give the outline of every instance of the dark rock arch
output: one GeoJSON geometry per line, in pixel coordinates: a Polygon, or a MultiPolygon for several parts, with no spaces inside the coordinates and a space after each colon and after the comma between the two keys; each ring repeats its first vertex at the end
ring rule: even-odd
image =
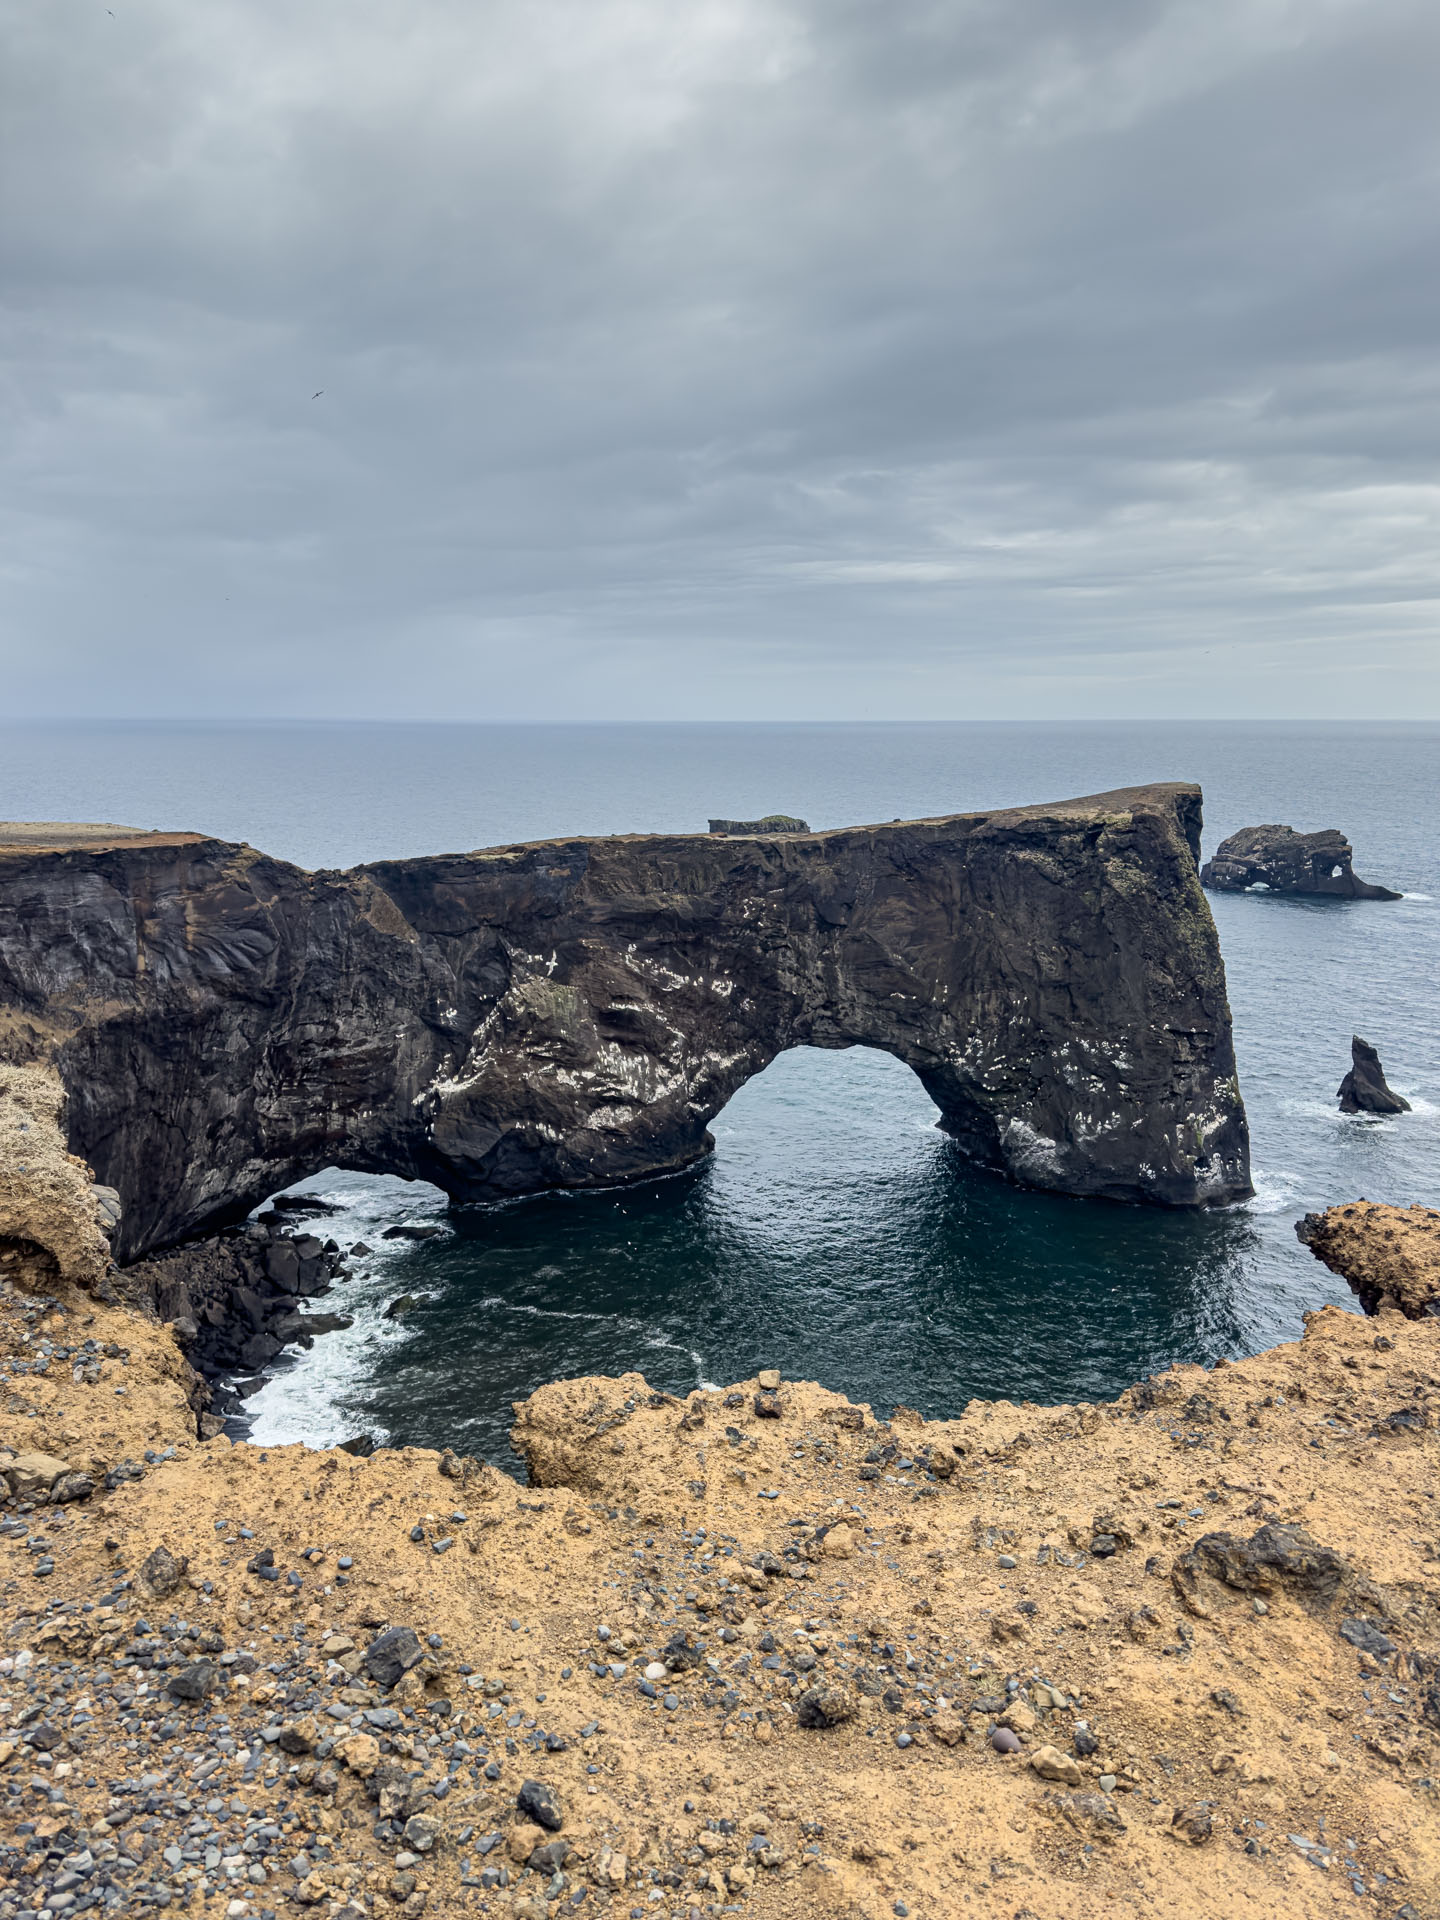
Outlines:
{"type": "Polygon", "coordinates": [[[197,836],[56,832],[49,846],[0,844],[0,1003],[9,1050],[54,1059],[67,1088],[69,1144],[125,1202],[116,1248],[124,1258],[241,1214],[267,1193],[328,1164],[429,1179],[459,1201],[620,1182],[681,1168],[708,1150],[707,1124],[744,1081],[792,1045],[880,1047],[912,1066],[967,1154],[1021,1181],[1066,1192],[1179,1206],[1223,1203],[1249,1193],[1247,1128],[1235,1074],[1223,965],[1196,871],[1201,796],[1195,787],[1162,784],[1046,806],[827,832],[726,839],[689,835],[572,839],[311,874],[248,848],[197,836]]]}

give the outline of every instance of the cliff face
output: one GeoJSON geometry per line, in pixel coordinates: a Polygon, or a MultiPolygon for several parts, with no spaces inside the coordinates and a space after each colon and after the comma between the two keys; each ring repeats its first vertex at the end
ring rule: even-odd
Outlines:
{"type": "Polygon", "coordinates": [[[124,1202],[113,1245],[121,1260],[244,1212],[264,1195],[329,1163],[431,1180],[460,1201],[618,1182],[681,1168],[708,1150],[707,1124],[743,1082],[791,1045],[877,1045],[913,1067],[969,1155],[1026,1183],[1078,1194],[1173,1205],[1218,1204],[1249,1193],[1247,1129],[1235,1075],[1223,966],[1196,872],[1200,792],[1180,785],[1138,788],[1050,806],[830,832],[719,840],[703,836],[580,838],[314,874],[216,839],[94,830],[0,831],[0,1044],[9,1058],[53,1061],[66,1088],[68,1144],[124,1202]]]}

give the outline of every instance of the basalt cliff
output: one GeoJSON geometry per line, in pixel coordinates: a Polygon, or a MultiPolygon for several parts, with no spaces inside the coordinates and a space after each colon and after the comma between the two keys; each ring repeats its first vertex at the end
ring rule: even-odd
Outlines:
{"type": "Polygon", "coordinates": [[[1179,1206],[1225,1203],[1249,1193],[1247,1125],[1235,1075],[1223,966],[1197,873],[1200,790],[1175,783],[1001,812],[812,833],[578,838],[314,873],[219,839],[111,828],[0,827],[0,1058],[59,1076],[67,1147],[120,1201],[111,1243],[121,1261],[242,1215],[264,1196],[329,1164],[431,1180],[460,1202],[615,1183],[680,1169],[708,1151],[707,1125],[745,1081],[790,1046],[877,1046],[910,1064],[971,1157],[1022,1182],[1069,1193],[1179,1206]]]}

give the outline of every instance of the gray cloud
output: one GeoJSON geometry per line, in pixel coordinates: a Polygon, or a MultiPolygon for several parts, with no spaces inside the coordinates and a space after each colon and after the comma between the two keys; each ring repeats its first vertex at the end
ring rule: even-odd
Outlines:
{"type": "Polygon", "coordinates": [[[0,86],[7,429],[0,466],[0,656],[11,713],[327,713],[450,717],[1440,712],[1438,130],[1433,104],[1440,17],[1427,0],[913,0],[488,0],[215,0],[0,0],[9,51],[0,86]]]}

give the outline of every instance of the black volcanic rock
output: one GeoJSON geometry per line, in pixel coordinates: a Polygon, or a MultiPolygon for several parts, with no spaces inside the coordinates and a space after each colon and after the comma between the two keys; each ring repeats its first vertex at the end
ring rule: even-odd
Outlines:
{"type": "Polygon", "coordinates": [[[1352,1036],[1352,1066],[1337,1089],[1340,1111],[1347,1113],[1365,1112],[1387,1114],[1412,1110],[1410,1103],[1388,1087],[1376,1048],[1358,1036],[1352,1036]]]}
{"type": "MultiPolygon", "coordinates": [[[[237,1219],[266,1196],[330,1165],[432,1181],[460,1202],[617,1183],[677,1170],[710,1150],[707,1125],[743,1083],[790,1046],[878,1046],[914,1068],[964,1154],[1021,1182],[1062,1192],[1178,1206],[1225,1203],[1250,1193],[1247,1138],[1218,941],[1196,874],[1201,796],[1194,786],[1162,785],[1007,811],[780,837],[642,836],[563,840],[311,874],[234,843],[170,833],[0,848],[0,1032],[57,1068],[66,1088],[68,1144],[124,1202],[114,1246],[120,1260],[237,1219]]],[[[265,1248],[272,1286],[301,1297],[325,1285],[326,1256],[300,1240],[265,1248]]]]}
{"type": "Polygon", "coordinates": [[[246,1394],[257,1390],[262,1381],[236,1381],[237,1390],[212,1384],[218,1379],[266,1368],[290,1343],[310,1347],[317,1335],[350,1327],[351,1316],[297,1312],[296,1290],[307,1296],[327,1292],[344,1270],[339,1257],[324,1252],[301,1259],[297,1249],[319,1247],[313,1236],[291,1237],[282,1231],[276,1215],[270,1213],[271,1227],[257,1225],[196,1238],[133,1263],[120,1278],[128,1299],[173,1325],[188,1361],[213,1385],[192,1393],[191,1404],[199,1412],[237,1413],[246,1394]],[[288,1285],[274,1278],[277,1254],[286,1256],[281,1266],[288,1285]]]}
{"type": "Polygon", "coordinates": [[[735,836],[800,832],[809,833],[808,823],[798,817],[775,814],[749,821],[715,818],[709,819],[709,830],[712,835],[735,836]]]}
{"type": "Polygon", "coordinates": [[[1352,871],[1353,849],[1344,835],[1334,828],[1303,835],[1284,825],[1264,825],[1243,829],[1227,838],[1201,870],[1202,885],[1216,891],[1264,890],[1287,894],[1320,895],[1353,899],[1397,900],[1402,894],[1358,879],[1352,871]]]}

